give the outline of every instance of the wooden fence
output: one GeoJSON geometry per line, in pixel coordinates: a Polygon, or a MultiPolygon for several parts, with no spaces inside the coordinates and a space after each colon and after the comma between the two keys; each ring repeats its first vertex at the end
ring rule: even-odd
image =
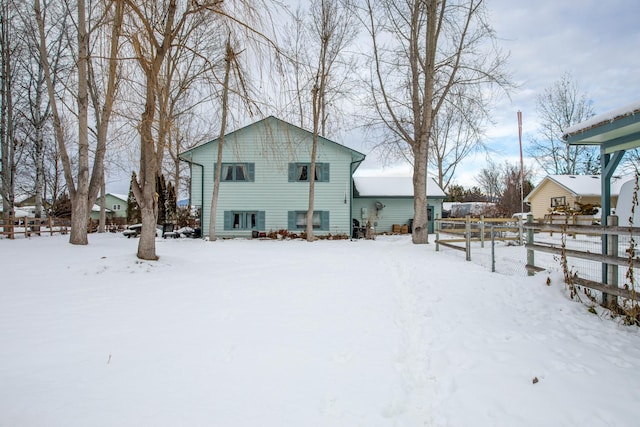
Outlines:
{"type": "Polygon", "coordinates": [[[608,226],[555,224],[537,223],[528,222],[524,226],[526,232],[527,270],[530,275],[543,269],[535,265],[535,252],[545,252],[561,257],[570,257],[602,263],[602,282],[590,280],[579,277],[577,272],[570,279],[577,285],[582,286],[602,292],[603,296],[602,305],[608,305],[609,295],[614,299],[620,297],[640,301],[640,296],[636,294],[633,284],[630,288],[619,288],[618,268],[621,266],[631,268],[640,268],[640,259],[633,248],[628,249],[626,256],[619,256],[618,236],[640,236],[640,227],[617,227],[617,217],[613,216],[608,219],[608,226]],[[536,233],[562,233],[573,236],[582,235],[591,236],[598,235],[602,236],[602,248],[607,250],[599,253],[566,248],[555,244],[536,242],[535,237],[536,233]]]}
{"type": "Polygon", "coordinates": [[[25,237],[29,237],[33,234],[38,235],[45,233],[52,235],[55,233],[67,234],[71,227],[70,219],[49,217],[45,218],[24,217],[18,218],[12,217],[4,218],[0,217],[0,235],[6,236],[10,239],[14,239],[16,235],[20,235],[24,234],[25,237]]]}
{"type": "Polygon", "coordinates": [[[435,219],[436,247],[436,251],[439,251],[440,245],[465,252],[467,261],[471,261],[471,242],[480,242],[481,247],[484,248],[485,241],[489,238],[493,241],[514,241],[523,242],[523,224],[521,220],[512,218],[485,218],[482,216],[474,218],[468,215],[464,218],[435,219]]]}

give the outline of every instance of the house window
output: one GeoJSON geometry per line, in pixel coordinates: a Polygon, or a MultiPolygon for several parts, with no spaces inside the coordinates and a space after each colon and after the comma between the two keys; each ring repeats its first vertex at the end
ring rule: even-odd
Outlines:
{"type": "Polygon", "coordinates": [[[121,205],[119,204],[114,204],[113,207],[113,209],[111,210],[115,211],[119,211],[121,209],[121,205]]]}
{"type": "Polygon", "coordinates": [[[552,197],[551,200],[551,207],[554,208],[559,207],[566,206],[566,197],[564,196],[560,196],[562,197],[552,197]]]}
{"type": "Polygon", "coordinates": [[[223,163],[221,169],[221,181],[226,182],[234,182],[232,181],[243,182],[254,181],[254,163],[223,163]]]}
{"type": "MultiPolygon", "coordinates": [[[[306,229],[306,225],[307,211],[289,211],[288,215],[289,217],[289,224],[288,228],[291,230],[302,230],[306,229]]],[[[313,229],[327,231],[325,230],[329,230],[329,211],[314,211],[313,218],[312,217],[313,225],[313,229]]]]}
{"type": "Polygon", "coordinates": [[[252,230],[256,229],[263,230],[265,227],[265,211],[224,211],[224,230],[252,230]]]}
{"type": "MultiPolygon", "coordinates": [[[[289,182],[309,182],[311,165],[310,163],[289,163],[289,182]]],[[[316,163],[314,180],[318,182],[329,182],[329,163],[316,163]]]]}

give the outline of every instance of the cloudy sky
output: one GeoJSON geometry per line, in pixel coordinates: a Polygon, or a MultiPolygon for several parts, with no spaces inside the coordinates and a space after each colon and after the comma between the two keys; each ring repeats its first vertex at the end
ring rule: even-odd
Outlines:
{"type": "MultiPolygon", "coordinates": [[[[538,125],[536,114],[536,96],[556,81],[566,72],[570,72],[574,80],[593,103],[596,115],[640,100],[640,27],[637,22],[640,15],[640,3],[636,0],[540,0],[534,1],[512,0],[488,0],[490,18],[503,50],[511,52],[508,67],[518,88],[513,93],[510,99],[506,98],[494,107],[492,116],[495,123],[487,132],[487,143],[494,152],[492,160],[507,159],[513,162],[519,162],[517,111],[523,111],[523,143],[526,152],[527,140],[536,132],[538,125]]],[[[455,177],[456,182],[465,186],[476,185],[474,178],[479,169],[485,166],[485,155],[481,154],[464,162],[464,168],[455,177]]],[[[377,167],[377,159],[370,158],[364,168],[377,167]]],[[[525,159],[526,163],[534,163],[531,159],[525,159]]],[[[392,172],[388,167],[386,173],[392,172]]]]}
{"type": "MultiPolygon", "coordinates": [[[[519,162],[517,111],[523,111],[523,143],[525,151],[525,163],[532,166],[536,163],[526,156],[528,141],[540,127],[536,115],[536,96],[556,82],[566,72],[572,73],[573,79],[592,102],[596,115],[640,100],[640,27],[638,23],[640,4],[639,0],[528,0],[486,0],[489,9],[490,19],[500,41],[501,48],[510,54],[508,69],[518,87],[510,96],[502,99],[492,109],[493,124],[487,131],[486,145],[491,149],[491,157],[494,162],[501,163],[506,160],[515,163],[519,162]]],[[[370,147],[360,132],[343,135],[335,140],[369,155],[357,173],[407,175],[412,172],[407,165],[383,166],[382,160],[370,151],[370,147]]],[[[455,183],[469,187],[477,184],[475,179],[480,169],[486,166],[486,154],[479,154],[464,161],[454,178],[455,183]]],[[[124,193],[128,191],[130,174],[126,173],[120,181],[109,183],[107,190],[124,193]]],[[[308,5],[308,0],[284,0],[294,9],[299,4],[308,5]]],[[[541,172],[536,178],[540,181],[544,176],[541,172]]]]}

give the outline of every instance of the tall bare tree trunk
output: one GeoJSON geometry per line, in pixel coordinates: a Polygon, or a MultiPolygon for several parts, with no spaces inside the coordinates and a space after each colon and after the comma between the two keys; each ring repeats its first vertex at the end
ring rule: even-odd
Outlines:
{"type": "MultiPolygon", "coordinates": [[[[99,192],[102,192],[104,201],[105,185],[105,174],[104,161],[106,153],[110,121],[117,94],[119,80],[118,68],[120,41],[122,30],[124,7],[123,1],[115,1],[112,14],[109,50],[107,60],[107,84],[104,90],[102,106],[98,86],[98,80],[95,75],[92,61],[87,60],[88,86],[91,97],[95,115],[97,132],[96,139],[96,147],[91,178],[88,189],[88,200],[89,212],[96,200],[99,192]]],[[[102,220],[103,215],[101,211],[101,224],[103,231],[106,222],[102,220]]]]}
{"type": "Polygon", "coordinates": [[[88,54],[88,38],[86,20],[85,0],[77,0],[77,25],[78,57],[77,61],[78,73],[78,92],[77,96],[78,120],[78,178],[76,191],[71,195],[72,209],[70,240],[72,244],[84,245],[88,244],[87,232],[88,222],[90,212],[88,204],[89,186],[89,152],[88,129],[88,86],[87,82],[88,74],[87,70],[88,54]]]}
{"type": "Polygon", "coordinates": [[[226,130],[226,126],[228,110],[228,98],[231,64],[234,59],[235,55],[230,42],[228,37],[226,46],[225,63],[225,72],[223,84],[222,109],[221,126],[218,141],[218,147],[216,165],[215,169],[214,184],[209,222],[209,241],[216,241],[216,231],[215,227],[217,207],[220,183],[222,172],[221,168],[222,164],[224,141],[226,130]]]}
{"type": "MultiPolygon", "coordinates": [[[[308,208],[306,218],[306,239],[309,243],[314,241],[313,226],[313,221],[315,194],[315,177],[317,150],[318,140],[319,124],[320,120],[319,115],[321,109],[319,105],[320,104],[321,90],[317,85],[319,79],[316,79],[316,85],[312,88],[313,116],[313,133],[312,140],[311,161],[307,174],[309,178],[309,187],[308,208]]],[[[322,71],[319,70],[318,75],[320,75],[322,71]]],[[[323,75],[320,79],[324,79],[323,75]]]]}
{"type": "Polygon", "coordinates": [[[158,210],[158,200],[156,189],[157,174],[155,156],[155,144],[152,127],[155,108],[155,78],[158,74],[147,73],[147,83],[145,109],[141,117],[139,132],[141,137],[140,176],[133,183],[132,189],[141,211],[142,227],[137,254],[138,258],[146,260],[158,260],[155,249],[156,225],[158,210]]]}
{"type": "Polygon", "coordinates": [[[307,241],[314,241],[313,226],[317,155],[319,134],[326,136],[327,128],[327,99],[328,87],[331,76],[336,73],[335,66],[344,49],[353,41],[356,31],[351,28],[351,9],[352,5],[350,1],[341,2],[334,0],[317,0],[312,2],[310,11],[312,15],[314,36],[318,38],[319,48],[315,73],[313,77],[312,99],[313,133],[310,168],[308,172],[309,180],[309,197],[306,224],[307,241]]]}
{"type": "Polygon", "coordinates": [[[33,116],[35,127],[35,164],[36,168],[35,187],[35,217],[40,219],[43,207],[44,179],[44,148],[45,144],[44,139],[44,133],[45,117],[42,117],[42,112],[40,108],[42,100],[42,90],[40,90],[42,80],[41,75],[38,78],[38,85],[36,91],[36,105],[32,107],[34,112],[33,116]]]}
{"type": "Polygon", "coordinates": [[[106,189],[104,177],[101,181],[100,196],[100,213],[99,220],[98,233],[104,233],[106,230],[106,189]]]}
{"type": "Polygon", "coordinates": [[[428,243],[428,217],[426,192],[427,174],[427,164],[426,160],[428,148],[427,144],[417,144],[414,148],[416,159],[421,155],[426,161],[414,161],[413,176],[414,198],[414,213],[412,235],[412,241],[417,244],[428,243]]]}
{"type": "MultiPolygon", "coordinates": [[[[424,65],[420,60],[420,45],[417,34],[411,45],[411,66],[415,70],[413,82],[415,88],[412,101],[416,107],[421,103],[419,92],[425,93],[421,108],[414,108],[414,113],[417,117],[422,110],[422,116],[417,118],[418,127],[415,135],[413,151],[414,155],[413,173],[414,195],[414,215],[412,235],[412,242],[416,244],[428,243],[428,221],[427,198],[426,192],[427,188],[427,170],[430,138],[433,120],[433,106],[435,78],[435,60],[436,56],[439,30],[438,21],[438,0],[428,0],[426,4],[427,14],[426,18],[425,45],[424,65]],[[424,78],[422,90],[418,89],[420,68],[424,66],[424,78]]],[[[416,30],[419,29],[418,19],[420,6],[416,3],[414,16],[416,30]]]]}
{"type": "Polygon", "coordinates": [[[1,100],[0,111],[0,133],[2,180],[1,194],[4,216],[10,216],[14,213],[15,193],[15,154],[14,137],[12,80],[13,76],[9,28],[10,24],[8,3],[3,1],[1,5],[0,27],[1,61],[2,65],[1,69],[0,96],[1,100]]]}
{"type": "Polygon", "coordinates": [[[61,117],[57,106],[56,95],[53,84],[53,82],[46,44],[46,39],[44,25],[44,20],[40,4],[40,0],[34,0],[34,8],[38,29],[38,35],[40,59],[43,68],[53,119],[53,124],[60,162],[62,163],[64,176],[70,196],[72,200],[76,190],[71,167],[71,162],[65,146],[64,133],[61,117]]]}

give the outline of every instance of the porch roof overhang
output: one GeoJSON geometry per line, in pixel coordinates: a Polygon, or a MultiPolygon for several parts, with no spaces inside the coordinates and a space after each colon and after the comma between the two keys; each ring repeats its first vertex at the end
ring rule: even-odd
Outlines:
{"type": "Polygon", "coordinates": [[[618,151],[624,151],[635,148],[640,147],[640,101],[639,101],[606,113],[595,116],[590,119],[569,128],[564,132],[563,139],[570,145],[600,145],[601,153],[608,154],[612,154],[618,151]]]}
{"type": "MultiPolygon", "coordinates": [[[[600,147],[601,179],[602,193],[601,204],[603,225],[607,225],[607,219],[611,212],[611,179],[626,150],[640,147],[640,100],[633,103],[594,117],[567,129],[563,135],[564,141],[570,145],[596,145],[600,147]]],[[[602,283],[608,283],[608,265],[603,262],[602,267],[602,283]]],[[[602,239],[602,254],[606,255],[608,251],[606,233],[602,239]]]]}

